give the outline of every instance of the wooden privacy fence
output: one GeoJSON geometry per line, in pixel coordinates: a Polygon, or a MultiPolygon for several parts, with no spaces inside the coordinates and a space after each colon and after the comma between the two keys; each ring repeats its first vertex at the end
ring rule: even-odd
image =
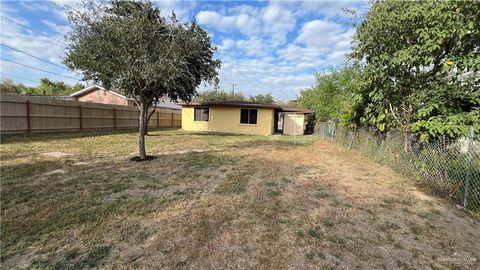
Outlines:
{"type": "MultiPolygon", "coordinates": [[[[44,132],[67,131],[77,131],[101,129],[131,129],[138,128],[139,118],[139,111],[134,107],[82,102],[44,97],[32,97],[13,94],[0,93],[0,134],[25,133],[44,132]]],[[[149,128],[181,128],[181,111],[175,109],[157,108],[148,123],[149,128]]]]}

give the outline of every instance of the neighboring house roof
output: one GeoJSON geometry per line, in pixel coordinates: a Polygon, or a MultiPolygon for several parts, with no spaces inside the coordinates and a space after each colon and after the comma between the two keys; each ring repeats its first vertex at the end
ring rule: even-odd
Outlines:
{"type": "Polygon", "coordinates": [[[264,104],[246,101],[241,101],[230,100],[226,101],[195,101],[187,103],[185,102],[179,103],[180,105],[185,106],[212,106],[235,107],[258,108],[267,108],[276,109],[283,112],[296,112],[308,114],[309,113],[313,113],[313,111],[309,109],[303,108],[299,108],[283,106],[276,104],[264,104]]]}
{"type": "Polygon", "coordinates": [[[157,107],[164,108],[179,110],[181,109],[181,106],[176,103],[169,101],[163,101],[165,102],[161,102],[157,104],[157,107]]]}
{"type": "MultiPolygon", "coordinates": [[[[106,90],[106,89],[98,85],[94,85],[87,87],[70,95],[70,96],[74,97],[78,97],[88,93],[92,91],[98,90],[98,89],[102,90],[106,90]]],[[[120,91],[115,89],[114,89],[107,90],[115,95],[119,96],[126,99],[132,99],[127,97],[120,91]]]]}
{"type": "MultiPolygon", "coordinates": [[[[108,91],[115,95],[116,95],[129,100],[133,100],[133,98],[126,97],[122,92],[116,89],[112,89],[108,90],[101,86],[97,85],[93,85],[89,87],[87,87],[70,95],[70,97],[74,98],[79,97],[93,91],[99,90],[97,89],[108,91]]],[[[162,97],[159,104],[157,104],[157,107],[164,108],[175,109],[179,110],[182,107],[171,101],[170,100],[170,99],[166,97],[162,97]]]]}

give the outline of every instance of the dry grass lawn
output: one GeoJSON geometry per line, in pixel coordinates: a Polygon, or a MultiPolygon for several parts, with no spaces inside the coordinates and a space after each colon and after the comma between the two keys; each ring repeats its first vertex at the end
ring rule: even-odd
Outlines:
{"type": "Polygon", "coordinates": [[[158,156],[156,160],[140,163],[128,161],[136,153],[137,139],[135,133],[104,133],[60,134],[2,137],[1,149],[1,268],[32,269],[132,269],[335,269],[416,269],[421,268],[448,269],[478,269],[480,265],[480,222],[448,202],[428,194],[414,183],[358,154],[309,136],[302,137],[296,147],[291,144],[292,137],[267,137],[184,133],[177,131],[156,131],[147,140],[148,153],[158,156]]]}

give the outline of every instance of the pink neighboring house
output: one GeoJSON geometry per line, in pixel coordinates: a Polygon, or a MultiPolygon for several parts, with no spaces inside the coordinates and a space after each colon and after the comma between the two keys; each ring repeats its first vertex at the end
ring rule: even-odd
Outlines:
{"type": "MultiPolygon", "coordinates": [[[[70,96],[81,102],[86,102],[108,104],[115,105],[132,106],[136,106],[136,105],[133,99],[127,97],[117,90],[107,90],[102,87],[97,85],[93,85],[72,94],[70,96]]],[[[181,107],[175,103],[170,101],[166,98],[162,99],[160,104],[157,105],[157,107],[173,109],[181,109],[181,107]]]]}

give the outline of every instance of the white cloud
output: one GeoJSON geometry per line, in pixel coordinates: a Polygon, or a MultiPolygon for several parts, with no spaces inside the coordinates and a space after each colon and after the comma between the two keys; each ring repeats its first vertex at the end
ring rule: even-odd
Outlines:
{"type": "MultiPolygon", "coordinates": [[[[248,95],[272,93],[276,99],[283,100],[294,99],[300,90],[311,86],[314,82],[314,74],[309,72],[294,74],[299,70],[295,67],[286,62],[283,63],[277,62],[275,57],[268,56],[256,59],[241,59],[228,56],[223,57],[222,69],[220,71],[220,88],[227,90],[231,90],[233,82],[237,85],[235,90],[248,95]]],[[[209,88],[201,88],[202,91],[209,88]]]]}
{"type": "Polygon", "coordinates": [[[154,1],[156,5],[161,11],[162,15],[167,17],[171,15],[172,11],[174,11],[176,16],[178,20],[183,21],[190,21],[193,17],[192,10],[197,6],[197,2],[193,1],[182,1],[162,0],[156,0],[158,1],[154,1]]]}
{"type": "Polygon", "coordinates": [[[267,44],[265,40],[264,40],[253,38],[254,39],[242,40],[238,40],[236,43],[236,47],[240,50],[244,52],[248,56],[265,56],[269,54],[270,53],[270,49],[267,44]]]}
{"type": "Polygon", "coordinates": [[[64,35],[70,31],[71,29],[69,26],[56,23],[49,20],[42,20],[43,25],[44,24],[54,31],[58,34],[64,35]]]}
{"type": "MultiPolygon", "coordinates": [[[[1,21],[1,27],[0,40],[6,45],[60,65],[62,65],[62,55],[65,49],[64,45],[54,39],[61,39],[61,35],[48,34],[53,38],[46,37],[35,32],[22,27],[2,18],[1,21]]],[[[34,67],[67,76],[81,78],[77,74],[68,71],[62,68],[44,62],[17,51],[2,46],[1,54],[3,58],[34,67]]],[[[6,61],[1,61],[1,68],[2,72],[15,75],[37,81],[43,77],[48,77],[54,80],[61,80],[71,84],[77,82],[74,80],[40,71],[6,61]]],[[[27,25],[24,18],[16,16],[15,21],[27,25]]],[[[6,14],[7,17],[12,18],[11,14],[6,14]]],[[[26,83],[32,85],[31,81],[26,83]]]]}
{"type": "MultiPolygon", "coordinates": [[[[220,87],[230,91],[233,82],[237,84],[236,89],[247,94],[272,93],[276,99],[285,100],[295,98],[300,89],[308,88],[315,83],[314,72],[330,66],[337,66],[345,63],[345,54],[349,52],[353,29],[344,23],[347,17],[342,15],[341,8],[346,6],[355,8],[366,6],[365,2],[345,1],[338,2],[312,1],[303,2],[291,1],[275,1],[257,4],[233,2],[226,4],[219,2],[175,1],[154,1],[164,16],[168,16],[173,9],[180,21],[190,21],[194,15],[198,23],[206,27],[218,48],[216,55],[222,60],[222,66],[219,72],[220,87]]],[[[2,20],[2,31],[0,35],[3,42],[61,65],[61,57],[64,52],[64,45],[22,28],[8,25],[2,20]]],[[[62,8],[54,8],[45,12],[43,5],[55,6],[44,2],[28,7],[48,16],[40,17],[41,22],[48,27],[48,33],[56,38],[61,38],[66,29],[61,25],[66,22],[66,16],[62,8]]],[[[3,57],[74,77],[80,77],[75,74],[53,67],[48,64],[32,59],[27,56],[7,50],[2,50],[3,57]]],[[[3,62],[1,70],[14,72],[35,80],[50,75],[3,62]]],[[[12,10],[11,17],[27,25],[29,21],[22,18],[23,13],[12,10]]],[[[79,2],[54,0],[60,6],[68,5],[79,9],[79,2]]],[[[65,79],[51,75],[51,79],[58,80],[65,79]]],[[[32,24],[32,28],[37,29],[37,25],[32,24]]],[[[2,5],[3,12],[7,5],[2,5]]]]}
{"type": "Polygon", "coordinates": [[[242,5],[226,8],[217,8],[210,6],[208,10],[197,12],[197,20],[209,29],[220,31],[219,55],[222,62],[222,67],[219,74],[220,80],[220,86],[227,90],[231,89],[232,83],[238,84],[237,89],[247,94],[254,94],[271,92],[277,99],[294,99],[299,90],[314,85],[314,72],[337,66],[345,63],[345,54],[349,53],[351,39],[353,32],[350,26],[341,23],[341,20],[331,18],[341,11],[341,7],[351,5],[346,2],[340,4],[332,3],[332,7],[321,12],[332,17],[313,15],[316,7],[326,6],[326,3],[306,5],[299,2],[271,2],[263,7],[255,7],[248,5],[242,5]],[[300,24],[296,23],[306,16],[313,19],[300,24]],[[246,33],[245,28],[258,30],[246,33]],[[288,37],[297,30],[296,37],[288,37]],[[237,36],[237,32],[241,32],[244,36],[237,36]]]}
{"type": "Polygon", "coordinates": [[[235,47],[235,41],[232,39],[225,39],[221,42],[223,43],[217,46],[217,47],[219,51],[225,51],[231,49],[235,47]]]}
{"type": "Polygon", "coordinates": [[[293,44],[291,44],[282,49],[278,50],[278,56],[289,64],[299,69],[316,69],[324,67],[330,64],[324,59],[326,53],[314,48],[303,47],[293,44]]]}
{"type": "Polygon", "coordinates": [[[303,24],[299,34],[295,41],[279,51],[279,55],[284,59],[293,63],[297,63],[297,68],[309,68],[320,69],[329,66],[336,66],[345,63],[346,59],[345,55],[350,51],[352,37],[354,30],[334,22],[325,20],[313,20],[303,24]]]}
{"type": "Polygon", "coordinates": [[[213,27],[213,28],[223,32],[227,32],[232,30],[236,30],[245,35],[253,35],[260,32],[259,24],[258,20],[246,13],[242,13],[234,15],[223,15],[215,11],[201,11],[197,14],[196,18],[199,23],[204,25],[213,27]]]}
{"type": "Polygon", "coordinates": [[[344,13],[343,9],[347,8],[348,9],[352,9],[356,11],[361,11],[366,8],[368,4],[368,0],[356,0],[352,1],[346,0],[330,1],[326,1],[308,0],[302,2],[301,7],[302,11],[314,13],[322,15],[328,17],[343,17],[348,19],[349,15],[344,13]]]}
{"type": "Polygon", "coordinates": [[[308,22],[304,24],[300,31],[300,33],[296,40],[297,43],[304,44],[309,47],[312,47],[318,49],[323,50],[327,49],[338,42],[344,41],[343,39],[343,35],[346,31],[338,24],[333,22],[322,20],[314,20],[308,22]]]}
{"type": "Polygon", "coordinates": [[[28,10],[33,11],[49,11],[51,8],[48,2],[42,2],[32,1],[24,2],[26,1],[21,1],[20,4],[22,7],[28,10]]]}
{"type": "Polygon", "coordinates": [[[284,43],[286,39],[286,34],[293,30],[296,24],[296,20],[291,11],[287,8],[277,3],[272,3],[263,10],[262,19],[264,24],[263,31],[270,34],[273,40],[279,43],[284,43]]]}

